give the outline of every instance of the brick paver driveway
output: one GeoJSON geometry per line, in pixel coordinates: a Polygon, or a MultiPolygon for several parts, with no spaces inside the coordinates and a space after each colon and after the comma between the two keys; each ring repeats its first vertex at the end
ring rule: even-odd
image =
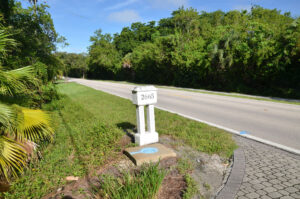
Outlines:
{"type": "Polygon", "coordinates": [[[267,199],[271,198],[292,199],[300,199],[300,156],[289,153],[264,144],[237,136],[236,139],[237,143],[242,147],[245,157],[245,170],[243,179],[240,188],[236,195],[235,199],[247,199],[258,198],[267,199]]]}

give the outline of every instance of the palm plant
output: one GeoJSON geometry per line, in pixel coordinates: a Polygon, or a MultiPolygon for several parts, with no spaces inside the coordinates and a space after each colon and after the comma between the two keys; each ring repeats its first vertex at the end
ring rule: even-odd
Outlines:
{"type": "MultiPolygon", "coordinates": [[[[43,111],[26,108],[16,105],[9,104],[4,100],[8,97],[13,97],[21,93],[26,93],[30,85],[35,85],[38,81],[34,76],[34,72],[33,67],[29,66],[14,70],[6,71],[1,67],[1,61],[0,64],[0,177],[9,181],[11,175],[17,177],[23,170],[23,168],[26,164],[27,157],[28,155],[25,150],[24,143],[31,141],[36,142],[47,139],[52,141],[53,131],[51,127],[49,115],[43,111]]],[[[14,46],[15,43],[4,30],[0,30],[0,60],[3,60],[7,52],[7,46],[14,46]]]]}

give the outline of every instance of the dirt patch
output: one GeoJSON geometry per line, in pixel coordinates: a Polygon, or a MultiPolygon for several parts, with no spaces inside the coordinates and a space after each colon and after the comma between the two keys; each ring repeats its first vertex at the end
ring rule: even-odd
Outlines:
{"type": "Polygon", "coordinates": [[[92,174],[83,178],[81,178],[77,181],[70,182],[65,185],[60,187],[55,191],[43,197],[43,199],[70,199],[72,198],[77,199],[98,198],[95,194],[95,190],[97,190],[101,183],[98,176],[102,174],[108,174],[116,176],[121,175],[121,173],[120,172],[122,168],[128,168],[131,163],[133,167],[134,165],[122,155],[120,155],[115,161],[111,161],[109,162],[100,169],[92,174]]]}
{"type": "MultiPolygon", "coordinates": [[[[43,197],[43,199],[67,199],[72,198],[77,199],[96,198],[100,198],[96,192],[100,189],[101,183],[101,178],[97,177],[103,174],[106,174],[118,177],[122,176],[122,171],[126,171],[139,172],[140,168],[134,165],[128,158],[124,156],[124,159],[119,160],[118,162],[111,162],[103,167],[104,168],[99,171],[97,175],[93,177],[85,177],[76,181],[71,182],[64,186],[59,188],[55,191],[43,197]]],[[[169,171],[163,181],[158,194],[158,199],[182,198],[183,192],[186,187],[186,183],[183,175],[179,173],[175,166],[173,166],[177,164],[177,158],[168,158],[161,160],[159,168],[169,171]]]]}
{"type": "Polygon", "coordinates": [[[132,143],[132,137],[129,136],[129,134],[125,135],[120,139],[120,140],[118,144],[122,149],[123,151],[124,149],[124,148],[128,147],[128,145],[132,143]]]}
{"type": "Polygon", "coordinates": [[[183,192],[184,191],[186,187],[186,183],[183,175],[179,173],[178,169],[174,166],[177,165],[178,159],[173,157],[172,158],[168,158],[164,159],[160,162],[160,168],[162,168],[170,172],[166,175],[162,183],[159,191],[157,195],[157,199],[178,199],[182,198],[183,192]]]}
{"type": "Polygon", "coordinates": [[[162,199],[178,199],[182,198],[183,192],[186,188],[186,183],[183,175],[179,173],[177,169],[170,171],[163,181],[160,189],[158,193],[157,198],[162,199]]]}
{"type": "Polygon", "coordinates": [[[168,136],[160,136],[160,142],[169,147],[172,147],[177,154],[177,156],[183,160],[187,160],[192,164],[193,170],[190,176],[196,181],[198,190],[198,194],[193,197],[194,199],[201,198],[210,198],[214,197],[220,186],[222,186],[223,180],[227,170],[229,164],[227,159],[222,158],[216,154],[212,155],[207,154],[196,150],[188,146],[182,144],[172,138],[168,136]]]}

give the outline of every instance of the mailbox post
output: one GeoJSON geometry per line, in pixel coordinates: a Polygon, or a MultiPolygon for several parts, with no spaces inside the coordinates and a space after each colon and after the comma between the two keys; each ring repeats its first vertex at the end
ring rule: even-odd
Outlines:
{"type": "Polygon", "coordinates": [[[138,86],[140,87],[135,87],[132,91],[132,97],[133,104],[137,105],[136,106],[137,124],[137,132],[135,135],[135,142],[140,146],[144,145],[158,142],[159,138],[158,139],[158,134],[155,130],[155,121],[154,108],[154,104],[157,103],[157,89],[153,86],[138,86]],[[144,106],[146,106],[147,116],[147,132],[145,129],[144,107],[144,106]]]}

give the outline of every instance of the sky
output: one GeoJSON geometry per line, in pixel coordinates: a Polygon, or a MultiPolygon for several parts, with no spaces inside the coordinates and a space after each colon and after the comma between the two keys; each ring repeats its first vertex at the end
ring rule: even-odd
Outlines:
{"type": "Polygon", "coordinates": [[[141,22],[146,23],[150,21],[158,21],[162,18],[170,17],[172,12],[182,6],[186,8],[192,7],[196,9],[200,12],[203,11],[210,12],[218,10],[226,11],[233,10],[241,10],[243,9],[250,10],[252,5],[258,5],[266,8],[273,9],[275,8],[284,12],[290,11],[293,17],[300,16],[300,0],[41,0],[40,2],[46,1],[50,8],[48,9],[53,19],[56,31],[61,35],[67,38],[68,46],[63,48],[59,46],[58,51],[63,51],[76,53],[87,52],[87,48],[90,44],[89,39],[97,29],[102,29],[102,33],[109,33],[113,34],[121,31],[123,27],[128,26],[134,22],[141,22]]]}

